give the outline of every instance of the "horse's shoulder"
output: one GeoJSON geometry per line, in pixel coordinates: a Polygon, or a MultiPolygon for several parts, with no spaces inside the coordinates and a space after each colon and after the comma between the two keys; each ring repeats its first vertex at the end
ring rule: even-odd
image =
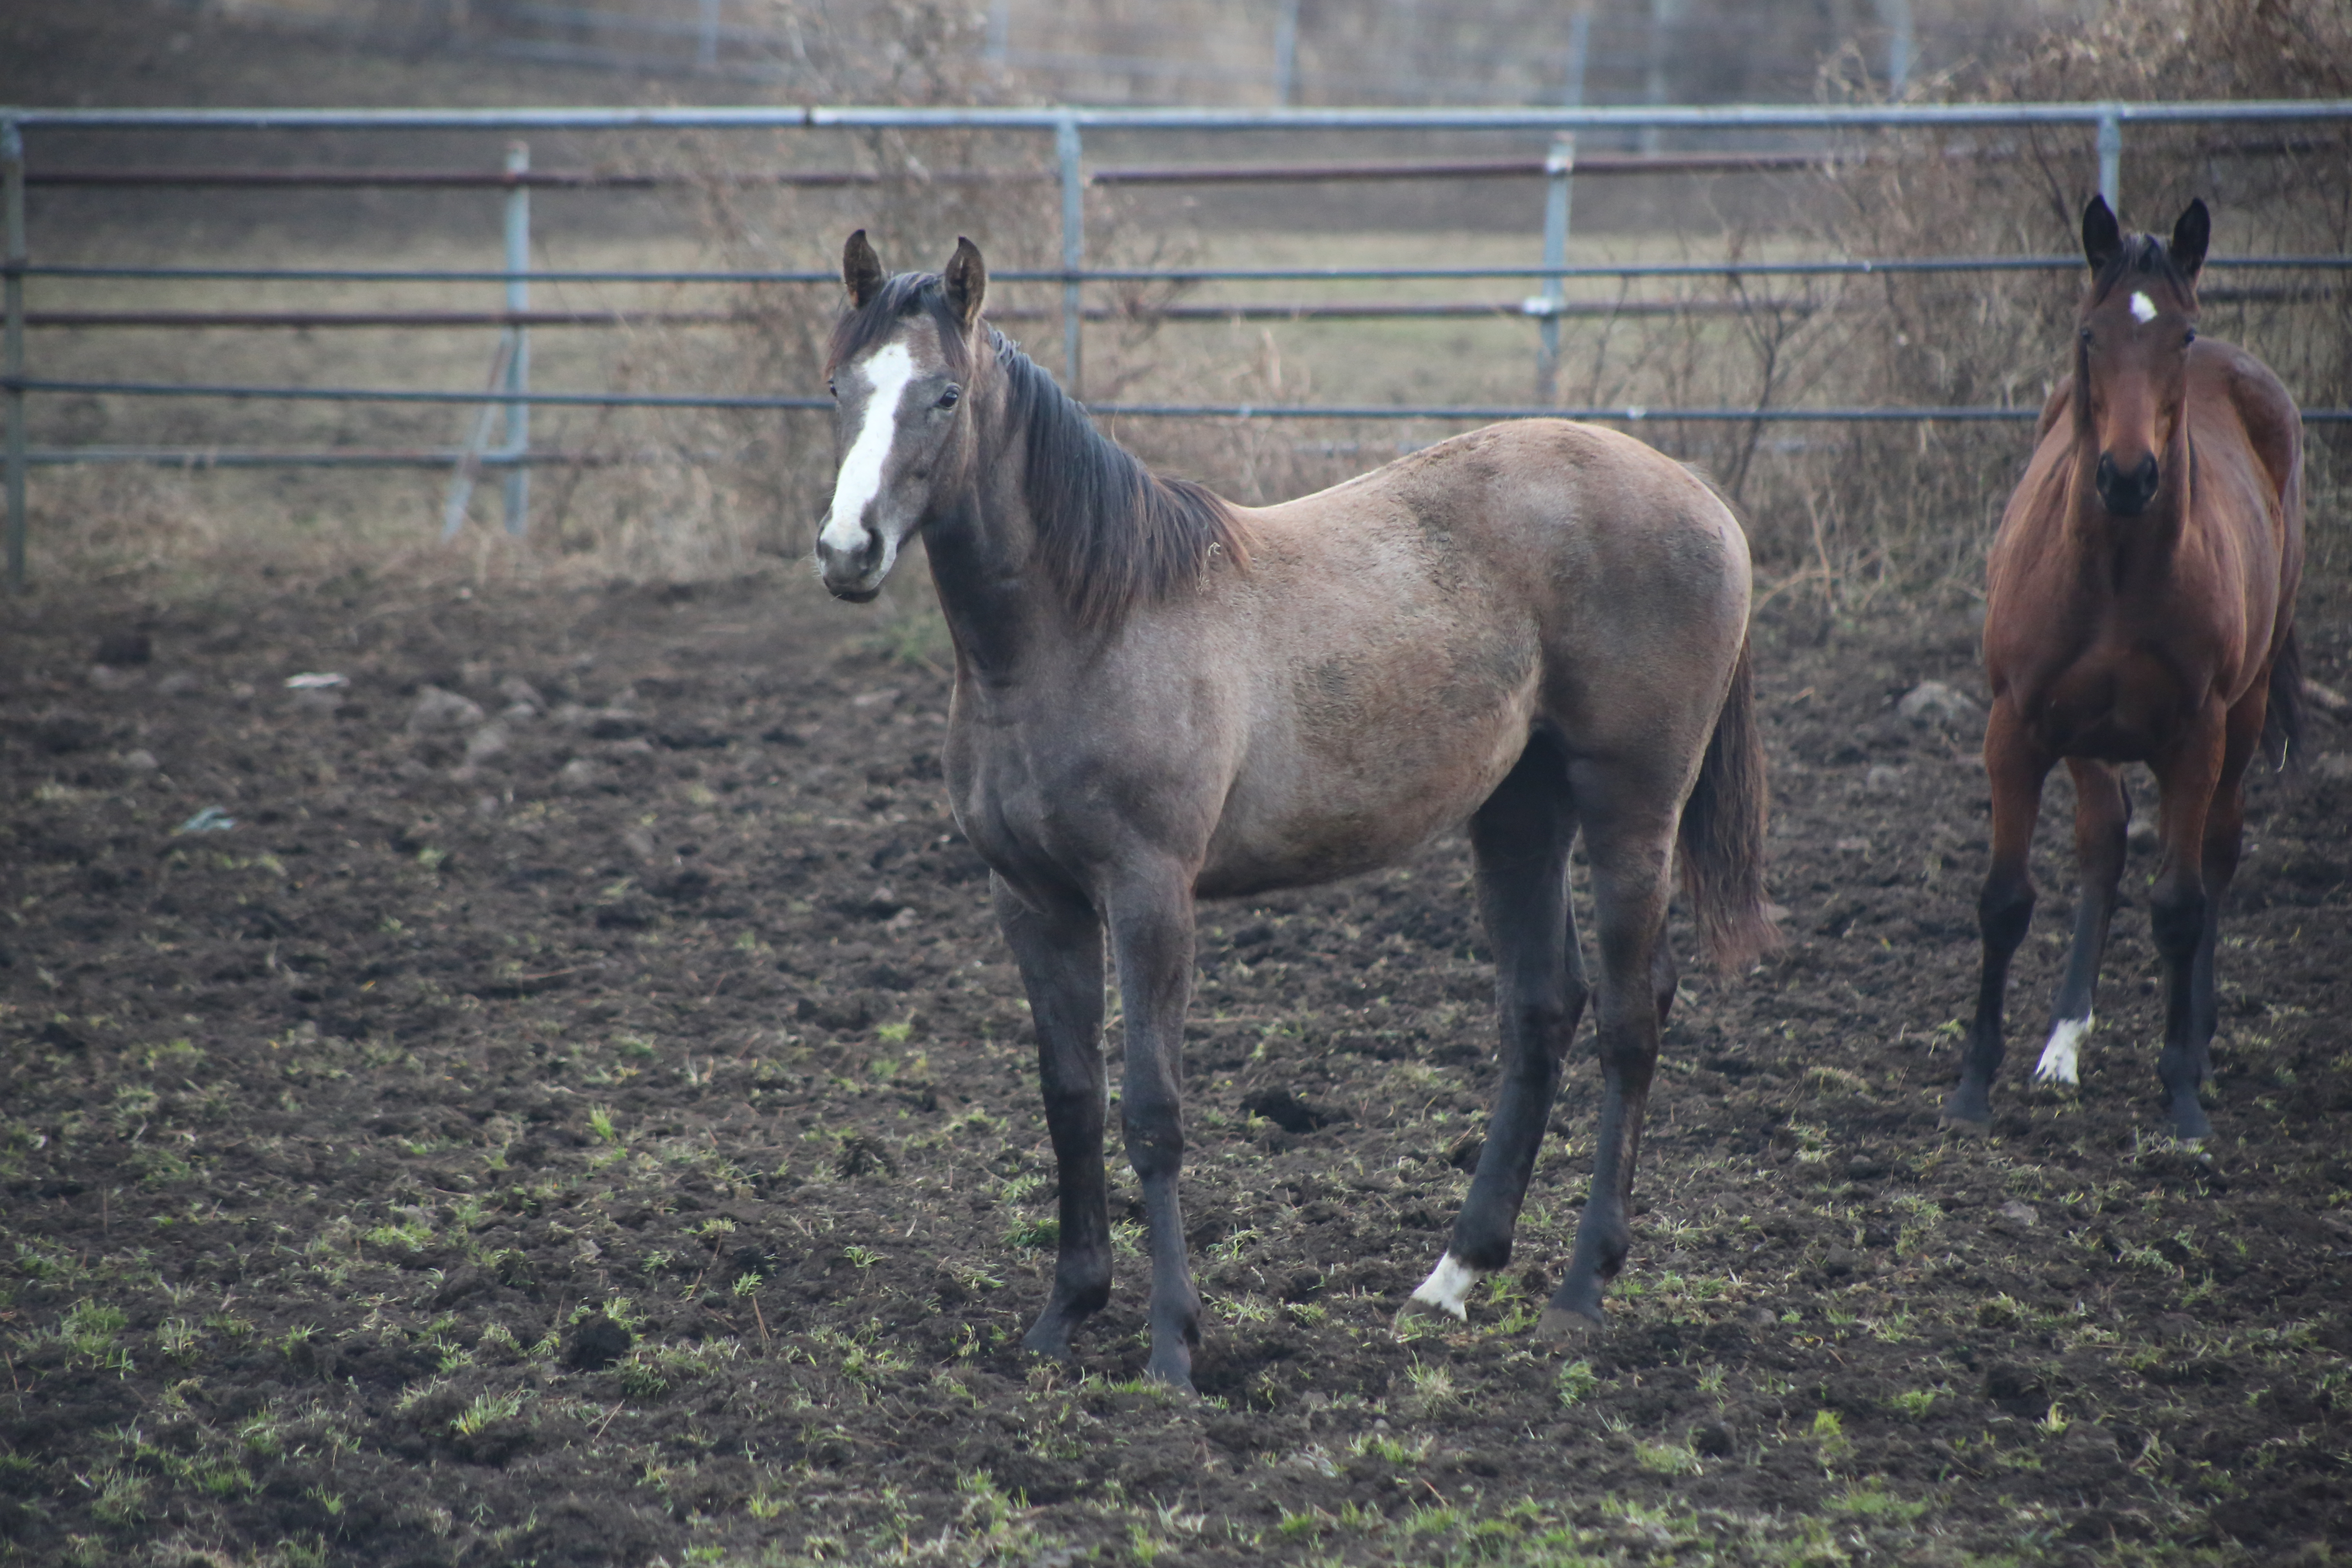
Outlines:
{"type": "Polygon", "coordinates": [[[2270,475],[2273,489],[2283,490],[2289,481],[2301,445],[2301,415],[2292,395],[2268,364],[2246,349],[2223,340],[2200,337],[2189,351],[2190,396],[2215,400],[2229,406],[2250,446],[2270,475]]]}

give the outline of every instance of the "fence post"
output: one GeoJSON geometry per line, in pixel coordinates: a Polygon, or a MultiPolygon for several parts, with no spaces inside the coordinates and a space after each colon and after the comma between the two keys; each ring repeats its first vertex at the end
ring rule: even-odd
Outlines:
{"type": "Polygon", "coordinates": [[[1559,335],[1559,309],[1564,300],[1564,279],[1558,269],[1565,267],[1570,212],[1570,189],[1575,160],[1575,136],[1570,132],[1557,138],[1546,160],[1547,191],[1542,264],[1549,269],[1538,301],[1541,310],[1536,395],[1538,404],[1548,406],[1556,402],[1559,335]]]}
{"type": "Polygon", "coordinates": [[[1274,96],[1278,107],[1289,107],[1295,95],[1297,47],[1300,0],[1280,0],[1276,18],[1274,63],[1274,96]]]}
{"type": "MultiPolygon", "coordinates": [[[[508,403],[504,428],[504,526],[509,536],[521,537],[527,532],[530,478],[527,458],[530,440],[530,405],[519,398],[529,391],[529,342],[527,331],[519,320],[510,325],[512,347],[506,365],[506,391],[518,400],[508,403]]],[[[529,144],[517,140],[508,145],[505,167],[509,179],[505,212],[506,309],[518,317],[529,309],[530,232],[529,187],[520,177],[530,170],[529,144]]]]}
{"type": "Polygon", "coordinates": [[[1062,201],[1062,267],[1066,276],[1063,289],[1066,391],[1075,399],[1082,396],[1082,339],[1081,289],[1076,275],[1084,266],[1084,185],[1081,162],[1082,142],[1076,119],[1065,117],[1055,126],[1062,201]]]}
{"type": "Polygon", "coordinates": [[[2099,190],[2111,210],[2120,215],[2119,168],[2122,142],[2119,106],[2111,102],[2103,105],[2097,131],[2096,146],[2099,166],[2099,190]]]}
{"type": "Polygon", "coordinates": [[[21,127],[13,120],[0,123],[0,183],[5,183],[5,347],[0,350],[0,380],[5,381],[5,549],[7,583],[13,594],[24,590],[26,525],[26,395],[21,384],[24,375],[24,268],[27,261],[25,197],[24,148],[21,127]]]}

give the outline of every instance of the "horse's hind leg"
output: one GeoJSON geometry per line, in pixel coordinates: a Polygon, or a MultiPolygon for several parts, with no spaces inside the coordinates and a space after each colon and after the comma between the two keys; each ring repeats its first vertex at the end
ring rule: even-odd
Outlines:
{"type": "Polygon", "coordinates": [[[1517,1223],[1560,1078],[1563,1059],[1589,995],[1566,889],[1566,864],[1574,831],[1564,759],[1550,742],[1538,740],[1474,816],[1470,832],[1478,869],[1481,912],[1495,955],[1503,1072],[1483,1152],[1447,1250],[1431,1276],[1413,1292],[1412,1302],[1463,1318],[1468,1291],[1478,1278],[1508,1263],[1517,1223]]]}
{"type": "Polygon", "coordinates": [[[2092,760],[2068,759],[2076,795],[2075,839],[2080,883],[2074,931],[2065,973],[2053,1009],[2051,1034],[2033,1073],[2036,1081],[2074,1084],[2079,1080],[2078,1052],[2092,1028],[2096,980],[2112,919],[2117,887],[2126,857],[2130,805],[2119,772],[2108,764],[2092,760]]]}
{"type": "MultiPolygon", "coordinates": [[[[2257,681],[2251,693],[2228,715],[2221,770],[2205,821],[2200,859],[2205,892],[2204,917],[2189,974],[2189,1041],[2194,1081],[2200,1086],[2210,1078],[2210,1043],[2219,1024],[2215,962],[2221,908],[2242,858],[2244,809],[2244,774],[2258,749],[2267,707],[2266,682],[2257,681]]],[[[2176,1104],[2176,1123],[2183,1121],[2176,1104]]]]}
{"type": "Polygon", "coordinates": [[[1068,1357],[1072,1332],[1080,1321],[1108,1303],[1112,1263],[1103,1148],[1108,1086],[1100,1047],[1103,1002],[1103,952],[1100,922],[1082,902],[1033,908],[992,875],[992,890],[999,923],[1021,969],[1036,1033],[1042,1093],[1060,1185],[1058,1251],[1054,1286],[1048,1303],[1023,1342],[1033,1352],[1068,1357]]]}
{"type": "Polygon", "coordinates": [[[1630,1204],[1646,1100],[1656,1064],[1664,1001],[1656,990],[1655,948],[1663,942],[1675,822],[1674,788],[1651,768],[1614,769],[1582,762],[1570,766],[1570,790],[1584,828],[1595,897],[1599,956],[1598,1043],[1604,1086],[1591,1187],[1567,1274],[1544,1313],[1538,1331],[1555,1337],[1601,1324],[1604,1287],[1621,1269],[1631,1247],[1630,1204]]]}
{"type": "MultiPolygon", "coordinates": [[[[2158,1068],[2176,1135],[2184,1140],[2202,1139],[2211,1131],[2198,1097],[2207,1068],[2207,1040],[2199,1033],[2198,975],[2203,970],[2210,1007],[2210,940],[2218,910],[2204,872],[2214,827],[2223,827],[2234,845],[2241,826],[2236,785],[2242,774],[2242,759],[2226,793],[2220,786],[2231,757],[2239,751],[2236,715],[2222,713],[2216,700],[2197,715],[2177,746],[2155,763],[2161,793],[2161,828],[2165,862],[2150,895],[2151,930],[2165,972],[2166,1009],[2165,1039],[2158,1068]]],[[[2248,756],[2259,736],[2260,716],[2256,714],[2254,732],[2243,749],[2248,756]]]]}

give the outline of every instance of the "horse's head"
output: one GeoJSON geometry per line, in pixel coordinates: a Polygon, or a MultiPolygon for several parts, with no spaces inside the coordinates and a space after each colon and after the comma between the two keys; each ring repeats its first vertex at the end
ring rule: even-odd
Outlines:
{"type": "Polygon", "coordinates": [[[2199,308],[2194,284],[2210,239],[2210,216],[2202,200],[2194,200],[2177,222],[2169,245],[2148,235],[2123,233],[2103,196],[2094,196],[2084,213],[2082,239],[2094,279],[2077,320],[2076,396],[2096,445],[2095,489],[2110,514],[2137,517],[2154,500],[2164,478],[2160,463],[2183,415],[2189,344],[2195,340],[2199,308]]]}
{"type": "Polygon", "coordinates": [[[862,604],[877,596],[906,536],[953,501],[968,483],[974,440],[967,390],[985,286],[985,268],[979,249],[964,238],[940,275],[908,273],[887,278],[862,228],[848,237],[842,268],[850,306],[835,331],[828,359],[829,388],[835,400],[836,485],[815,546],[818,574],[834,595],[862,604]]]}

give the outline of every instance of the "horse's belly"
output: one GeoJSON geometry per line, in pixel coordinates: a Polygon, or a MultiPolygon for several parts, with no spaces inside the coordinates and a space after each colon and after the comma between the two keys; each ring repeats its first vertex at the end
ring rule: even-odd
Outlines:
{"type": "Polygon", "coordinates": [[[1511,711],[1474,731],[1459,731],[1385,754],[1383,767],[1339,770],[1299,768],[1279,780],[1244,776],[1236,782],[1195,885],[1199,897],[1230,897],[1335,879],[1394,863],[1435,836],[1465,821],[1490,795],[1526,748],[1529,720],[1526,712],[1511,711]]]}

